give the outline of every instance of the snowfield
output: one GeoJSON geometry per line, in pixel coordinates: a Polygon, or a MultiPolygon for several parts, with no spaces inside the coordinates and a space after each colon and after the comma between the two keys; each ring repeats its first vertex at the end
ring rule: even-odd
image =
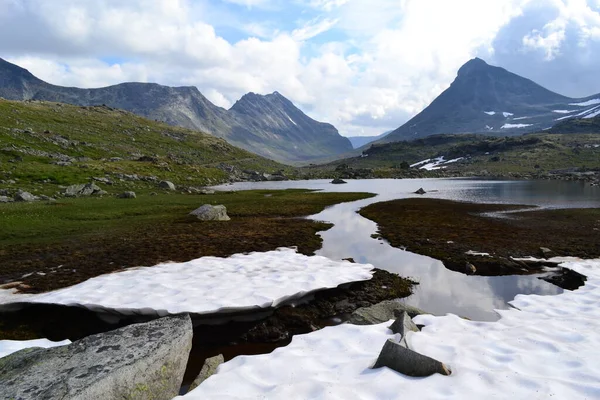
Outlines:
{"type": "Polygon", "coordinates": [[[33,340],[22,341],[6,340],[0,340],[0,358],[4,357],[8,355],[26,348],[37,347],[48,348],[70,344],[71,340],[67,340],[56,342],[51,341],[47,339],[35,339],[33,340]]]}
{"type": "Polygon", "coordinates": [[[181,399],[359,399],[372,400],[405,398],[436,399],[600,399],[600,259],[571,261],[561,265],[586,275],[589,279],[583,287],[554,296],[518,295],[511,303],[515,309],[497,311],[502,318],[495,322],[470,321],[451,314],[441,317],[422,315],[415,318],[415,322],[426,326],[418,333],[409,332],[407,336],[409,348],[442,361],[453,370],[450,376],[434,375],[427,378],[410,378],[386,368],[370,369],[386,340],[394,336],[388,328],[391,322],[370,326],[341,325],[294,337],[291,344],[266,355],[237,357],[219,367],[218,372],[181,399]]]}
{"type": "Polygon", "coordinates": [[[454,163],[459,161],[463,159],[463,157],[458,158],[449,160],[445,160],[444,155],[436,158],[423,160],[414,164],[410,165],[411,168],[419,166],[419,169],[432,170],[436,170],[444,168],[448,164],[454,163]]]}
{"type": "Polygon", "coordinates": [[[504,129],[519,128],[523,128],[528,127],[533,125],[531,124],[513,124],[508,123],[506,124],[502,125],[500,129],[504,129]]]}
{"type": "Polygon", "coordinates": [[[301,297],[316,290],[335,287],[345,283],[372,279],[374,266],[367,264],[358,264],[347,261],[336,261],[320,256],[307,256],[297,253],[295,249],[281,248],[274,251],[261,253],[237,254],[227,258],[205,257],[182,263],[166,263],[151,267],[132,268],[120,272],[98,276],[74,286],[46,293],[32,295],[15,293],[13,289],[0,290],[0,305],[15,303],[42,303],[81,306],[92,310],[117,312],[125,315],[138,314],[157,315],[161,316],[186,312],[200,314],[240,311],[278,306],[283,302],[301,297]]]}
{"type": "Polygon", "coordinates": [[[569,103],[569,105],[576,106],[583,106],[581,107],[588,106],[598,104],[600,104],[600,98],[598,99],[592,99],[584,102],[578,103],[569,103]]]}

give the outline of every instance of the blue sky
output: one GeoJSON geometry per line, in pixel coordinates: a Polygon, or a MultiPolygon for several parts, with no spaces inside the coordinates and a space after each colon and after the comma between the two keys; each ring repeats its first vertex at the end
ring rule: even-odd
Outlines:
{"type": "Polygon", "coordinates": [[[600,63],[600,0],[205,0],[0,0],[0,56],[26,68],[42,79],[58,85],[97,87],[128,81],[155,82],[172,86],[194,85],[216,105],[228,108],[246,92],[269,93],[277,90],[315,119],[332,123],[346,136],[373,135],[398,127],[425,107],[451,83],[461,65],[475,56],[529,78],[555,91],[575,98],[600,93],[598,70],[600,63]]]}

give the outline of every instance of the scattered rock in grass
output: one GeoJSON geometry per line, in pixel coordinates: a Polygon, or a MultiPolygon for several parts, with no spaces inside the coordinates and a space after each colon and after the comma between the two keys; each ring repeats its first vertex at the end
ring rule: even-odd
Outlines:
{"type": "Polygon", "coordinates": [[[118,198],[127,199],[135,199],[136,197],[136,193],[132,191],[127,191],[118,195],[118,198]]]}
{"type": "Polygon", "coordinates": [[[190,215],[196,216],[198,219],[208,221],[229,221],[230,217],[227,215],[227,211],[225,205],[218,205],[214,206],[209,204],[205,204],[190,213],[190,215]]]}
{"type": "Polygon", "coordinates": [[[426,194],[426,192],[423,188],[419,188],[418,190],[413,193],[421,195],[426,194]]]}
{"type": "Polygon", "coordinates": [[[197,377],[189,387],[188,392],[191,391],[197,387],[204,381],[216,373],[218,366],[224,363],[224,358],[222,354],[206,359],[200,372],[197,377]]]}
{"type": "Polygon", "coordinates": [[[346,184],[347,182],[339,178],[336,178],[331,181],[332,184],[346,184]]]}
{"type": "Polygon", "coordinates": [[[39,199],[43,201],[48,201],[53,202],[51,201],[56,201],[56,199],[46,195],[41,195],[40,194],[39,199]]]}
{"type": "Polygon", "coordinates": [[[370,325],[385,322],[400,317],[405,311],[411,318],[421,314],[427,314],[422,310],[402,303],[394,300],[387,300],[368,307],[362,307],[353,312],[348,321],[350,323],[356,325],[370,325]]]}
{"type": "Polygon", "coordinates": [[[176,187],[172,182],[168,181],[160,181],[158,185],[160,188],[168,190],[176,190],[176,187]]]}
{"type": "Polygon", "coordinates": [[[89,183],[85,184],[78,184],[69,186],[65,189],[64,194],[67,197],[76,197],[107,194],[101,188],[93,183],[89,183]]]}
{"type": "Polygon", "coordinates": [[[193,331],[190,316],[185,314],[160,319],[145,323],[132,325],[106,333],[88,336],[69,345],[48,349],[32,348],[19,351],[0,360],[0,398],[10,398],[26,400],[63,398],[74,399],[141,399],[170,400],[178,394],[192,344],[193,331]]]}
{"type": "Polygon", "coordinates": [[[38,197],[37,197],[32,194],[28,192],[23,191],[19,191],[14,197],[15,202],[32,202],[38,200],[38,197]]]}
{"type": "Polygon", "coordinates": [[[98,182],[109,185],[112,185],[113,183],[109,178],[103,177],[93,177],[92,179],[98,182]]]}
{"type": "Polygon", "coordinates": [[[15,201],[11,198],[7,196],[0,196],[0,203],[7,203],[15,201]]]}
{"type": "Polygon", "coordinates": [[[200,194],[206,195],[210,195],[215,194],[215,191],[210,189],[201,189],[200,192],[200,194]]]}
{"type": "Polygon", "coordinates": [[[426,377],[438,373],[444,375],[450,375],[452,371],[445,365],[439,361],[416,352],[405,347],[401,344],[396,342],[389,338],[384,345],[373,368],[380,368],[385,366],[405,375],[416,377],[426,377]]]}

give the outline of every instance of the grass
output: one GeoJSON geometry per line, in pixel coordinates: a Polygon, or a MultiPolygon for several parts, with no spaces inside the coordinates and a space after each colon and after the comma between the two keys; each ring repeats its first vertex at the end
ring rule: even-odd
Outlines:
{"type": "MultiPolygon", "coordinates": [[[[196,186],[226,182],[230,176],[227,168],[234,167],[237,171],[250,170],[271,173],[282,171],[293,176],[295,169],[264,158],[232,146],[222,139],[200,132],[171,126],[146,119],[124,111],[102,106],[92,107],[82,107],[50,102],[19,102],[0,99],[0,180],[17,182],[4,186],[13,189],[20,188],[43,194],[51,195],[60,190],[58,186],[88,182],[91,177],[113,176],[117,174],[136,174],[144,176],[155,176],[159,179],[170,180],[179,185],[196,186]],[[61,166],[54,163],[63,159],[71,159],[71,165],[61,166]],[[142,156],[152,157],[147,161],[136,161],[142,156]]],[[[114,179],[116,185],[102,188],[111,191],[138,189],[150,189],[156,185],[143,182],[124,182],[114,179]]]]}
{"type": "Polygon", "coordinates": [[[510,214],[510,218],[493,218],[479,214],[484,213],[513,210],[524,207],[519,205],[479,204],[433,199],[403,199],[369,205],[360,211],[361,215],[378,223],[380,234],[394,246],[403,247],[410,251],[429,256],[443,261],[445,266],[454,271],[467,273],[466,262],[475,265],[477,275],[495,275],[531,273],[531,266],[511,261],[509,257],[541,256],[540,247],[550,248],[554,255],[593,258],[600,256],[600,243],[597,238],[600,227],[600,209],[552,210],[539,210],[510,214]],[[469,250],[488,253],[493,257],[472,256],[464,254],[469,250]]]}
{"type": "Polygon", "coordinates": [[[205,195],[190,195],[162,193],[155,196],[141,195],[137,199],[95,198],[65,199],[55,203],[16,203],[0,205],[0,281],[7,282],[17,280],[22,282],[21,291],[36,292],[50,290],[74,284],[94,276],[132,266],[151,265],[166,261],[185,261],[203,256],[228,256],[235,253],[272,250],[278,247],[297,246],[302,253],[311,254],[321,246],[321,238],[314,234],[331,226],[299,217],[318,213],[327,206],[346,201],[352,201],[374,196],[366,193],[316,193],[305,190],[268,191],[259,190],[205,195]],[[186,214],[205,203],[225,205],[232,220],[228,222],[200,221],[186,214]],[[21,276],[34,273],[26,278],[21,276]]]}

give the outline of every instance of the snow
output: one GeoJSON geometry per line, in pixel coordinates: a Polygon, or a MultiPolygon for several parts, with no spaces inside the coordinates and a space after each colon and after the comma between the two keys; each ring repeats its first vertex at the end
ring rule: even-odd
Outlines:
{"type": "Polygon", "coordinates": [[[570,115],[563,117],[555,119],[555,121],[558,121],[570,118],[576,117],[585,116],[584,118],[594,118],[592,117],[594,116],[590,117],[589,115],[585,115],[588,114],[593,113],[590,115],[598,114],[594,111],[598,111],[600,110],[600,106],[596,106],[583,111],[579,113],[574,115],[570,115]]]}
{"type": "Polygon", "coordinates": [[[470,250],[464,253],[467,255],[480,256],[490,256],[490,254],[489,253],[481,252],[476,252],[472,250],[470,250]]]}
{"type": "Polygon", "coordinates": [[[47,339],[35,339],[33,340],[22,341],[6,340],[0,340],[0,358],[4,357],[8,355],[26,348],[37,347],[47,348],[65,345],[71,344],[71,340],[65,340],[57,342],[54,342],[47,339]]]}
{"type": "Polygon", "coordinates": [[[524,116],[524,117],[513,118],[513,121],[521,120],[526,119],[532,118],[528,116],[524,116]]]}
{"type": "Polygon", "coordinates": [[[487,126],[486,124],[485,129],[489,130],[493,130],[493,127],[490,127],[488,124],[487,126]]]}
{"type": "Polygon", "coordinates": [[[589,106],[591,105],[600,104],[600,98],[596,99],[592,99],[584,102],[578,103],[569,103],[569,105],[578,106],[589,106]]]}
{"type": "Polygon", "coordinates": [[[345,283],[371,279],[374,266],[367,264],[359,264],[346,261],[334,261],[322,256],[307,256],[297,253],[295,249],[282,248],[271,252],[232,255],[228,258],[205,257],[182,263],[166,263],[151,267],[138,267],[96,277],[71,287],[41,294],[16,294],[13,289],[0,290],[0,304],[19,303],[43,303],[82,306],[95,311],[111,310],[127,315],[136,314],[163,315],[187,312],[201,314],[238,311],[261,308],[275,307],[288,300],[296,299],[318,289],[333,288],[345,283]]]}
{"type": "Polygon", "coordinates": [[[484,113],[489,115],[491,116],[496,114],[496,112],[494,111],[483,111],[484,113]]]}
{"type": "Polygon", "coordinates": [[[454,163],[463,159],[463,157],[461,157],[449,160],[445,160],[444,156],[441,156],[434,159],[427,159],[411,165],[410,167],[413,167],[421,165],[419,169],[432,170],[437,170],[445,167],[447,164],[454,163]]]}
{"type": "Polygon", "coordinates": [[[514,115],[513,113],[505,112],[502,113],[505,118],[507,118],[514,115]]]}
{"type": "Polygon", "coordinates": [[[598,109],[594,112],[592,112],[592,113],[585,116],[583,117],[586,119],[593,118],[599,115],[600,115],[600,109],[598,109]]]}
{"type": "Polygon", "coordinates": [[[370,369],[388,337],[398,339],[388,328],[390,322],[369,326],[341,325],[294,337],[290,345],[277,349],[270,354],[255,356],[239,356],[221,365],[216,373],[188,394],[176,398],[185,400],[206,399],[362,399],[366,400],[408,398],[431,399],[596,399],[600,398],[600,266],[600,259],[570,262],[562,265],[588,276],[588,280],[583,287],[554,296],[519,295],[510,303],[516,308],[498,311],[501,317],[497,322],[482,322],[467,320],[451,314],[444,316],[422,315],[415,318],[414,322],[425,326],[421,332],[407,334],[408,346],[414,350],[443,362],[453,370],[450,376],[435,375],[425,378],[410,378],[386,368],[370,369]]]}
{"type": "Polygon", "coordinates": [[[576,110],[552,110],[552,112],[562,114],[567,114],[572,113],[578,111],[576,110]]]}
{"type": "Polygon", "coordinates": [[[297,123],[289,117],[290,116],[286,114],[286,116],[289,120],[291,122],[295,125],[297,125],[297,123]]]}
{"type": "Polygon", "coordinates": [[[531,124],[512,124],[509,123],[502,125],[500,129],[506,129],[519,128],[523,128],[528,127],[533,125],[531,124]]]}

